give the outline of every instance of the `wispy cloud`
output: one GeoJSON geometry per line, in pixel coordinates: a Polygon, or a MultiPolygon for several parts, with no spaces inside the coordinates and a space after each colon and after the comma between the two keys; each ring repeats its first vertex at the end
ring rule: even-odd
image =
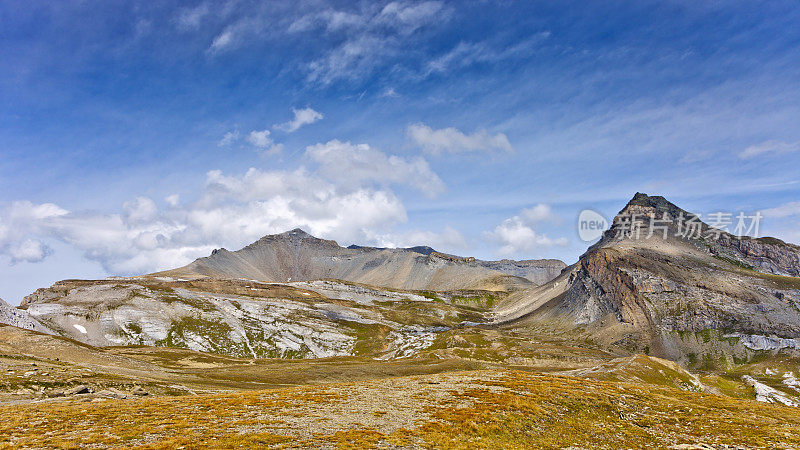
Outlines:
{"type": "Polygon", "coordinates": [[[791,143],[780,141],[770,140],[747,148],[739,154],[739,158],[744,159],[749,159],[761,156],[784,154],[800,151],[800,142],[791,143]]]}
{"type": "Polygon", "coordinates": [[[312,82],[327,85],[339,80],[354,80],[370,74],[392,56],[402,52],[405,45],[416,31],[436,21],[447,21],[449,14],[443,3],[438,1],[415,2],[391,2],[379,9],[367,5],[356,13],[330,10],[309,14],[295,20],[288,29],[293,32],[323,32],[344,35],[338,44],[307,64],[308,75],[307,79],[312,82]]]}
{"type": "Polygon", "coordinates": [[[330,51],[324,56],[308,63],[308,81],[327,85],[338,80],[354,80],[372,72],[378,63],[384,59],[391,51],[390,47],[396,46],[396,40],[391,37],[386,37],[364,34],[348,40],[330,51]]]}
{"type": "Polygon", "coordinates": [[[716,152],[712,150],[693,150],[695,151],[688,152],[681,157],[678,162],[682,164],[690,164],[699,162],[707,160],[713,157],[716,152]]]}
{"type": "Polygon", "coordinates": [[[232,131],[226,132],[222,139],[218,142],[218,146],[221,147],[229,146],[235,142],[239,139],[239,133],[237,129],[232,131]]]}
{"type": "Polygon", "coordinates": [[[760,212],[766,217],[775,218],[781,218],[793,216],[800,215],[800,201],[795,201],[782,204],[776,207],[765,209],[760,212]]]}
{"type": "Polygon", "coordinates": [[[540,203],[522,210],[519,215],[521,217],[528,223],[534,223],[547,221],[554,222],[559,222],[560,218],[554,213],[550,205],[544,203],[540,203]]]}
{"type": "Polygon", "coordinates": [[[274,125],[274,128],[290,133],[295,131],[305,125],[311,124],[322,119],[325,116],[309,107],[301,109],[291,108],[294,116],[293,119],[285,123],[274,125]]]}
{"type": "Polygon", "coordinates": [[[426,66],[425,76],[435,73],[442,73],[452,70],[470,66],[479,63],[494,63],[513,58],[526,56],[533,52],[543,41],[550,37],[550,31],[542,31],[525,40],[511,46],[491,41],[471,42],[460,42],[448,52],[429,61],[426,66]]]}
{"type": "Polygon", "coordinates": [[[225,30],[217,36],[214,39],[209,50],[210,52],[215,53],[219,52],[227,48],[232,46],[235,42],[234,34],[232,30],[225,30]]]}
{"type": "Polygon", "coordinates": [[[384,89],[381,94],[380,97],[385,98],[398,98],[402,96],[392,87],[387,87],[389,88],[384,89]]]}
{"type": "Polygon", "coordinates": [[[485,130],[479,130],[467,135],[456,128],[450,127],[442,129],[434,129],[422,123],[418,123],[408,126],[407,131],[408,137],[425,152],[433,154],[452,153],[487,152],[513,152],[514,150],[505,134],[499,133],[492,135],[485,130]]]}
{"type": "Polygon", "coordinates": [[[185,31],[193,31],[199,28],[203,20],[210,12],[208,3],[202,3],[194,7],[181,10],[175,21],[176,24],[179,29],[185,31]]]}

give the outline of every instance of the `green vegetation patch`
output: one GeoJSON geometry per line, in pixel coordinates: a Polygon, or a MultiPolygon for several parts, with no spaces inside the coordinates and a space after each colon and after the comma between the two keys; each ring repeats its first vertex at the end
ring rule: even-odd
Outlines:
{"type": "Polygon", "coordinates": [[[235,342],[229,337],[232,329],[227,323],[204,319],[198,316],[186,316],[174,323],[168,332],[167,337],[163,340],[156,342],[157,346],[184,348],[189,348],[187,343],[197,336],[202,337],[210,352],[238,356],[253,356],[245,344],[235,342]]]}

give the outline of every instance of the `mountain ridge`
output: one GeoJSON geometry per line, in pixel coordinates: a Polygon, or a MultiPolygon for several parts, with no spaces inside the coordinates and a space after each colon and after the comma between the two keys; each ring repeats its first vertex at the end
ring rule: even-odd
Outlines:
{"type": "Polygon", "coordinates": [[[134,344],[177,347],[241,356],[307,358],[368,354],[380,358],[408,357],[432,345],[445,332],[476,327],[501,334],[546,336],[590,344],[619,356],[640,352],[690,365],[703,361],[748,361],[764,350],[800,353],[800,277],[786,276],[800,269],[798,246],[767,238],[739,239],[700,222],[698,236],[683,236],[679,232],[686,225],[673,222],[651,234],[649,219],[664,219],[664,213],[689,219],[698,218],[661,197],[638,193],[620,211],[609,230],[571,266],[552,260],[514,261],[484,261],[440,253],[428,246],[394,249],[355,246],[347,249],[334,241],[317,238],[300,229],[264,237],[238,251],[219,250],[182,268],[137,277],[100,280],[68,280],[38,290],[24,299],[20,310],[59,335],[97,346],[134,344]],[[641,229],[625,226],[626,214],[646,218],[641,229]],[[530,280],[531,270],[543,277],[541,284],[530,280]]]}
{"type": "Polygon", "coordinates": [[[511,260],[487,261],[441,253],[430,247],[422,246],[403,248],[383,248],[352,245],[344,248],[335,241],[317,238],[298,228],[283,233],[265,236],[239,250],[216,249],[210,256],[199,258],[185,267],[154,273],[153,276],[233,278],[245,278],[271,282],[306,281],[317,279],[336,279],[396,289],[428,290],[483,289],[492,290],[494,285],[507,285],[523,288],[548,281],[559,274],[566,265],[561,261],[552,259],[515,261],[511,260]]]}

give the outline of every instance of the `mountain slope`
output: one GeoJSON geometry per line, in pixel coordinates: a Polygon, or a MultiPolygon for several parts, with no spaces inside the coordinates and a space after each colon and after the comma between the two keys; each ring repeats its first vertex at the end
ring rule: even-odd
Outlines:
{"type": "Polygon", "coordinates": [[[800,273],[800,248],[774,239],[740,239],[700,223],[698,235],[681,235],[686,222],[680,223],[675,219],[696,217],[659,197],[637,194],[617,216],[611,229],[574,264],[553,280],[541,286],[509,296],[495,310],[494,323],[521,325],[545,322],[554,328],[578,330],[604,345],[612,345],[684,362],[711,365],[737,358],[748,358],[758,346],[770,345],[774,348],[800,349],[800,287],[800,278],[788,276],[800,273]],[[631,217],[644,218],[643,227],[638,234],[629,226],[631,217]],[[650,235],[650,217],[654,218],[654,233],[650,235]]]}
{"type": "Polygon", "coordinates": [[[426,290],[442,291],[464,289],[503,290],[510,286],[520,288],[543,283],[557,276],[566,265],[558,260],[502,261],[485,261],[442,254],[427,247],[416,247],[408,249],[387,249],[353,246],[346,248],[340,246],[334,241],[318,239],[299,229],[276,235],[268,235],[240,250],[232,252],[225,249],[215,250],[209,257],[201,258],[184,267],[155,274],[180,278],[210,277],[215,278],[243,278],[271,282],[304,281],[324,279],[335,279],[397,289],[426,290]]]}
{"type": "Polygon", "coordinates": [[[52,334],[52,331],[45,327],[29,314],[25,311],[14,307],[5,302],[3,299],[0,299],[0,324],[5,324],[24,329],[45,333],[52,334]]]}
{"type": "Polygon", "coordinates": [[[364,247],[343,248],[333,241],[321,240],[298,229],[281,234],[267,236],[235,253],[221,249],[182,268],[139,277],[98,280],[66,280],[34,292],[23,300],[19,310],[8,307],[18,317],[26,317],[55,334],[97,347],[136,345],[183,348],[233,356],[259,358],[316,358],[365,355],[383,359],[409,357],[430,346],[440,333],[466,323],[484,323],[486,309],[510,292],[533,286],[554,277],[565,265],[559,261],[481,261],[441,254],[426,246],[407,249],[383,249],[364,247]]]}
{"type": "Polygon", "coordinates": [[[183,348],[199,351],[250,358],[315,358],[362,355],[386,359],[410,356],[431,345],[437,334],[468,322],[484,322],[482,309],[475,306],[484,294],[450,296],[441,294],[383,290],[334,281],[267,283],[245,280],[206,278],[190,281],[159,277],[139,277],[128,279],[85,280],[67,280],[37,291],[24,299],[19,312],[34,318],[59,335],[98,347],[129,345],[183,348]],[[472,301],[472,305],[460,305],[455,301],[472,301]]]}

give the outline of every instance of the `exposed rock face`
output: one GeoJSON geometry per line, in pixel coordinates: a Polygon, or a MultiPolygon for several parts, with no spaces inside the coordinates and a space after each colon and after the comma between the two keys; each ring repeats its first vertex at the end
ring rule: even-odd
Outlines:
{"type": "Polygon", "coordinates": [[[778,403],[787,406],[796,407],[800,406],[796,401],[790,398],[784,393],[764,384],[759,382],[749,375],[743,375],[742,380],[749,386],[753,388],[756,399],[756,401],[768,403],[778,403]]]}
{"type": "Polygon", "coordinates": [[[249,246],[234,252],[223,249],[215,250],[211,256],[199,259],[185,267],[161,273],[162,275],[186,278],[204,277],[225,278],[242,278],[273,282],[304,281],[324,279],[336,279],[398,289],[450,290],[465,289],[486,289],[498,283],[498,277],[507,278],[502,284],[515,283],[521,288],[544,283],[557,276],[566,265],[558,260],[500,261],[484,261],[439,253],[428,247],[415,247],[407,249],[385,249],[359,246],[341,247],[335,241],[319,239],[299,229],[280,234],[265,236],[249,246]]]}
{"type": "Polygon", "coordinates": [[[335,356],[368,355],[384,359],[407,357],[431,345],[437,334],[466,321],[479,321],[483,318],[472,309],[454,306],[435,296],[374,289],[332,281],[296,282],[280,284],[268,284],[243,280],[204,279],[195,281],[180,281],[164,278],[141,277],[136,279],[104,280],[67,280],[38,291],[25,299],[26,313],[44,323],[58,334],[94,346],[140,345],[181,348],[242,357],[318,358],[335,356]]]}
{"type": "Polygon", "coordinates": [[[770,336],[752,335],[745,335],[736,333],[724,336],[726,337],[734,337],[740,339],[740,342],[746,347],[755,350],[780,350],[786,348],[796,349],[800,350],[800,339],[787,339],[770,336]]]}
{"type": "MultiPolygon", "coordinates": [[[[612,228],[572,266],[557,278],[543,286],[510,296],[496,311],[495,320],[500,323],[524,323],[548,321],[583,331],[604,344],[620,346],[632,351],[646,351],[672,359],[687,359],[701,340],[725,354],[744,357],[756,350],[776,348],[764,342],[787,343],[800,336],[800,278],[779,276],[774,274],[797,274],[798,247],[772,239],[740,239],[725,233],[719,233],[698,220],[698,234],[685,236],[680,233],[684,224],[672,223],[650,233],[649,218],[697,217],[660,198],[637,194],[615,219],[612,228]],[[644,218],[645,227],[637,231],[623,218],[632,216],[644,218]],[[718,239],[708,237],[719,234],[718,239]]],[[[781,345],[785,349],[793,349],[792,345],[781,345]]]]}
{"type": "Polygon", "coordinates": [[[10,325],[20,328],[51,334],[53,332],[38,322],[35,318],[31,317],[28,312],[14,307],[5,302],[4,300],[0,299],[0,323],[10,325]]]}
{"type": "MultiPolygon", "coordinates": [[[[718,242],[721,248],[726,250],[733,254],[736,259],[743,260],[757,270],[763,272],[796,277],[800,275],[800,247],[786,243],[774,238],[757,239],[739,238],[726,233],[720,237],[718,242]]],[[[724,251],[718,251],[714,254],[726,255],[724,251]]]]}

